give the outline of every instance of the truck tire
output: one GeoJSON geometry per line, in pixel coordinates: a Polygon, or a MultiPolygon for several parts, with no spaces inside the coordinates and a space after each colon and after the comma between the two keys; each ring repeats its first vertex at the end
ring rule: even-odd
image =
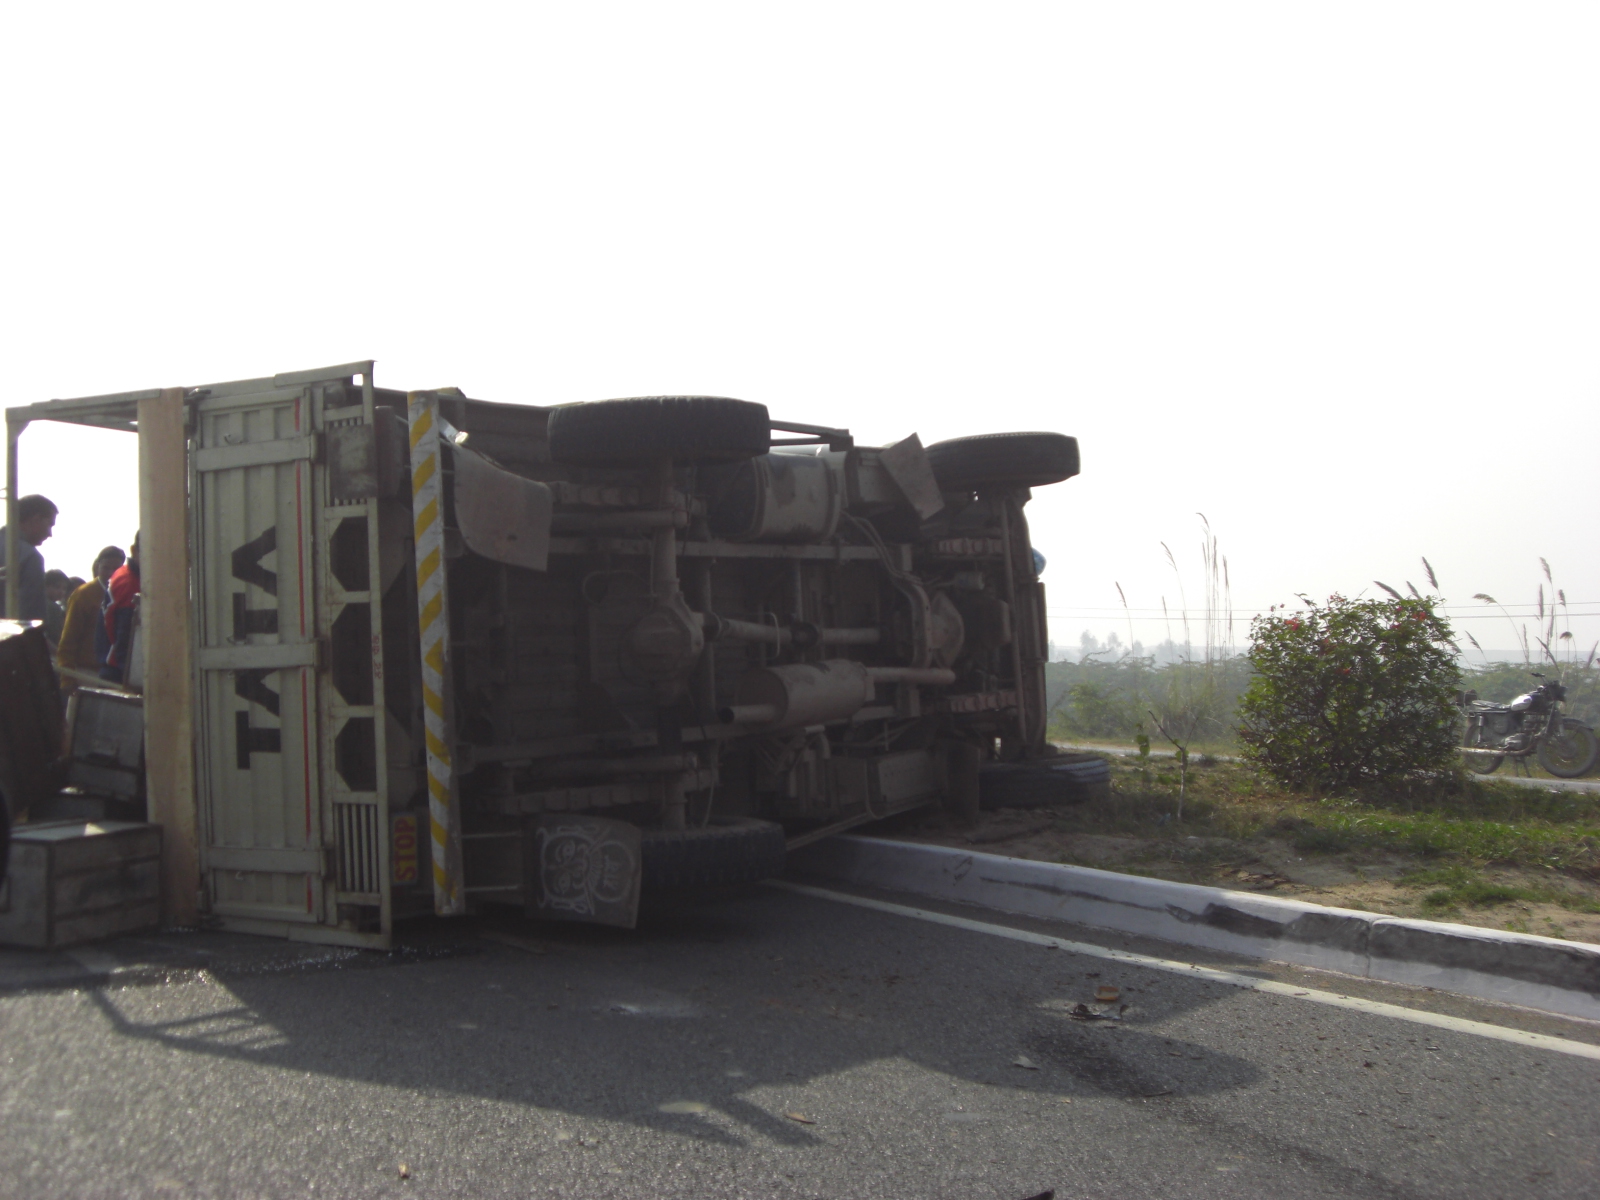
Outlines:
{"type": "Polygon", "coordinates": [[[770,448],[770,420],[765,405],[729,398],[701,396],[660,396],[609,400],[558,407],[551,411],[548,428],[551,457],[557,462],[588,466],[631,465],[667,458],[683,462],[722,462],[743,460],[767,453],[770,448]]]}
{"type": "Polygon", "coordinates": [[[1021,763],[989,763],[980,771],[980,804],[983,809],[1052,807],[1108,799],[1110,784],[1110,765],[1099,756],[1084,754],[1064,754],[1054,758],[1021,763]]]}
{"type": "Polygon", "coordinates": [[[1021,432],[970,436],[938,442],[927,448],[927,457],[940,487],[947,491],[968,490],[989,484],[1031,487],[1049,485],[1077,475],[1080,467],[1078,446],[1075,438],[1057,433],[1021,432]]]}
{"type": "Polygon", "coordinates": [[[785,836],[783,828],[775,823],[751,818],[715,818],[705,827],[674,831],[645,828],[641,834],[641,890],[711,887],[750,883],[782,874],[785,856],[785,836]]]}

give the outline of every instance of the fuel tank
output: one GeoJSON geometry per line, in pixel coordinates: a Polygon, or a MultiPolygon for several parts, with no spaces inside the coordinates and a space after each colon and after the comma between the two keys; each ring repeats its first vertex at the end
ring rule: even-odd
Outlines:
{"type": "Polygon", "coordinates": [[[753,458],[727,469],[708,515],[713,535],[735,541],[786,543],[814,543],[832,538],[843,510],[843,489],[838,475],[823,458],[812,455],[774,453],[753,458]]]}

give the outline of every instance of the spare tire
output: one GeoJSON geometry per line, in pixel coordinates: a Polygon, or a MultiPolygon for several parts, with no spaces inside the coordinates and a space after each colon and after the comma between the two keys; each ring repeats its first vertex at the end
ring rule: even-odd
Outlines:
{"type": "Polygon", "coordinates": [[[1080,467],[1078,445],[1075,438],[1061,434],[1032,432],[987,434],[946,440],[927,447],[926,454],[940,487],[947,491],[969,490],[988,484],[1001,484],[1016,487],[1035,487],[1059,482],[1078,474],[1080,467]]]}
{"type": "Polygon", "coordinates": [[[641,834],[641,890],[710,887],[750,883],[779,875],[783,872],[785,856],[785,833],[777,823],[750,818],[714,818],[706,827],[681,830],[642,829],[641,834]]]}
{"type": "Polygon", "coordinates": [[[1063,754],[1054,758],[1020,763],[989,763],[980,770],[980,807],[984,809],[1061,806],[1109,798],[1110,768],[1105,759],[1090,754],[1063,754]]]}
{"type": "Polygon", "coordinates": [[[631,465],[667,458],[682,462],[738,461],[767,453],[770,448],[770,419],[765,405],[730,398],[702,396],[661,396],[609,400],[558,407],[551,411],[548,430],[551,457],[558,462],[587,466],[631,465]]]}

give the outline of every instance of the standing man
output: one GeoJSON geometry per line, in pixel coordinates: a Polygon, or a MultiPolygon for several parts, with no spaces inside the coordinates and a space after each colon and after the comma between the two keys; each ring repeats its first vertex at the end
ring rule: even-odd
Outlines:
{"type": "Polygon", "coordinates": [[[99,676],[105,680],[119,684],[125,683],[131,654],[134,620],[140,588],[139,559],[139,539],[136,533],[125,564],[112,574],[106,586],[107,595],[103,610],[103,625],[110,648],[99,676]]]}
{"type": "MultiPolygon", "coordinates": [[[[51,536],[58,512],[57,506],[43,495],[33,494],[21,498],[17,504],[19,554],[17,567],[19,584],[18,591],[20,612],[2,614],[16,619],[45,621],[48,615],[48,600],[46,596],[44,560],[38,547],[51,536]]],[[[6,562],[7,529],[0,525],[0,567],[11,569],[6,562]]]]}
{"type": "MultiPolygon", "coordinates": [[[[96,675],[104,664],[109,645],[102,620],[102,612],[111,576],[127,559],[120,547],[107,546],[98,554],[92,569],[93,578],[73,591],[69,599],[56,659],[60,667],[96,675]]],[[[63,690],[70,692],[77,686],[77,680],[63,679],[63,690]]]]}

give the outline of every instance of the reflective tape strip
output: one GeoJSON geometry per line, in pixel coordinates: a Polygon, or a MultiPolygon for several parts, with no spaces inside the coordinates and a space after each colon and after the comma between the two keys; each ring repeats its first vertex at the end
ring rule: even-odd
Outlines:
{"type": "Polygon", "coordinates": [[[464,912],[463,892],[453,872],[454,859],[450,743],[445,714],[448,621],[442,564],[443,529],[440,515],[439,426],[432,393],[412,393],[408,398],[415,529],[415,553],[420,644],[425,704],[424,712],[435,911],[442,916],[464,912]]]}
{"type": "Polygon", "coordinates": [[[425,583],[438,567],[441,560],[440,552],[437,548],[419,560],[417,570],[419,583],[425,583]]]}
{"type": "Polygon", "coordinates": [[[407,398],[411,406],[409,414],[410,426],[410,444],[414,449],[422,437],[434,430],[434,417],[431,405],[419,405],[415,393],[407,398]]]}
{"type": "Polygon", "coordinates": [[[443,705],[442,698],[440,697],[430,689],[425,687],[424,690],[424,700],[427,707],[438,715],[443,719],[443,705]]]}

